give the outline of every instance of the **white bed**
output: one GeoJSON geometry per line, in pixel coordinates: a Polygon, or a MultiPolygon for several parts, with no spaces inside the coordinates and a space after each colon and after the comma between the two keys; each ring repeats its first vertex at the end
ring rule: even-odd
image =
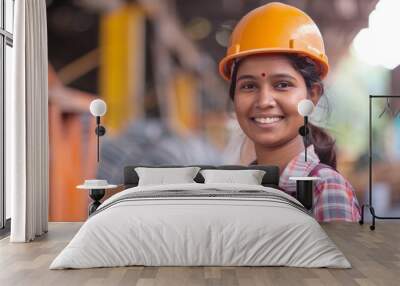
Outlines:
{"type": "Polygon", "coordinates": [[[297,200],[281,191],[272,188],[256,185],[187,183],[166,185],[138,186],[123,191],[109,198],[99,208],[84,224],[72,240],[50,265],[50,269],[103,267],[136,265],[157,266],[276,266],[350,268],[350,263],[322,229],[316,220],[306,213],[297,200]],[[166,197],[166,193],[175,194],[166,197]],[[192,196],[195,192],[198,196],[192,196]]]}

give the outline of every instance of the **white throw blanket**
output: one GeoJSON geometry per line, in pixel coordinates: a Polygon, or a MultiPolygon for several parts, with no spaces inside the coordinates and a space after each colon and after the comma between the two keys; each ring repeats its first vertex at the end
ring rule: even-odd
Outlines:
{"type": "Polygon", "coordinates": [[[156,266],[211,266],[281,266],[351,268],[350,264],[341,252],[330,239],[315,219],[308,215],[297,200],[281,191],[276,189],[255,185],[223,184],[208,184],[190,183],[167,185],[139,186],[125,190],[111,197],[100,206],[97,212],[86,221],[72,240],[50,265],[50,269],[103,267],[135,265],[156,266]]]}

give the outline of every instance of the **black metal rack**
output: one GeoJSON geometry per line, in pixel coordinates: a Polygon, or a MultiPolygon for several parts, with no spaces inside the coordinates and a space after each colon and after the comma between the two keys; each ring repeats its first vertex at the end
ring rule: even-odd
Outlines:
{"type": "MultiPolygon", "coordinates": [[[[375,98],[400,98],[400,95],[369,95],[369,203],[367,204],[363,204],[361,208],[361,218],[359,222],[362,225],[364,222],[364,209],[365,207],[369,208],[370,212],[372,216],[372,225],[370,225],[370,230],[375,230],[375,220],[378,219],[400,219],[400,217],[387,217],[376,215],[375,210],[373,206],[372,199],[372,100],[375,98]]],[[[386,105],[385,108],[386,110],[386,105]]]]}

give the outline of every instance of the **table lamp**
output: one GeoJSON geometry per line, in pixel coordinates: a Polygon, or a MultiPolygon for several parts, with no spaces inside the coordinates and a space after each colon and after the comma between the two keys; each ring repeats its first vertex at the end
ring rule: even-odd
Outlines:
{"type": "Polygon", "coordinates": [[[104,126],[100,125],[100,117],[105,115],[104,114],[106,113],[107,107],[106,103],[103,100],[99,99],[94,99],[90,104],[90,111],[92,115],[96,117],[96,122],[97,126],[96,127],[95,132],[97,136],[97,162],[99,162],[99,137],[102,136],[106,133],[106,130],[104,126]]]}
{"type": "MultiPolygon", "coordinates": [[[[304,205],[307,210],[311,210],[313,207],[313,181],[320,179],[317,177],[312,177],[308,176],[306,177],[291,177],[288,179],[296,181],[296,198],[304,205]]],[[[307,162],[307,150],[308,138],[310,131],[308,125],[308,118],[312,113],[314,109],[314,105],[312,101],[307,99],[302,99],[298,104],[298,113],[304,117],[304,125],[299,128],[299,134],[303,137],[303,141],[305,146],[305,162],[307,162]]]]}

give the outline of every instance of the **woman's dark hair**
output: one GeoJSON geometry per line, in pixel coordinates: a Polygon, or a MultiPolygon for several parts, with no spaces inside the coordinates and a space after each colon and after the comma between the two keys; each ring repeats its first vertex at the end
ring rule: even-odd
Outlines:
{"type": "MultiPolygon", "coordinates": [[[[313,144],[316,153],[322,163],[330,166],[336,170],[337,165],[335,140],[323,129],[312,124],[309,124],[311,142],[309,142],[307,146],[313,144]]],[[[313,60],[307,57],[303,57],[295,54],[286,54],[287,57],[295,69],[303,76],[308,92],[309,93],[311,92],[311,88],[316,84],[320,86],[322,96],[324,92],[324,86],[320,76],[318,67],[313,60]]],[[[231,84],[229,90],[229,96],[233,102],[234,98],[236,87],[236,81],[238,69],[241,62],[240,60],[234,63],[231,79],[231,84]]]]}

